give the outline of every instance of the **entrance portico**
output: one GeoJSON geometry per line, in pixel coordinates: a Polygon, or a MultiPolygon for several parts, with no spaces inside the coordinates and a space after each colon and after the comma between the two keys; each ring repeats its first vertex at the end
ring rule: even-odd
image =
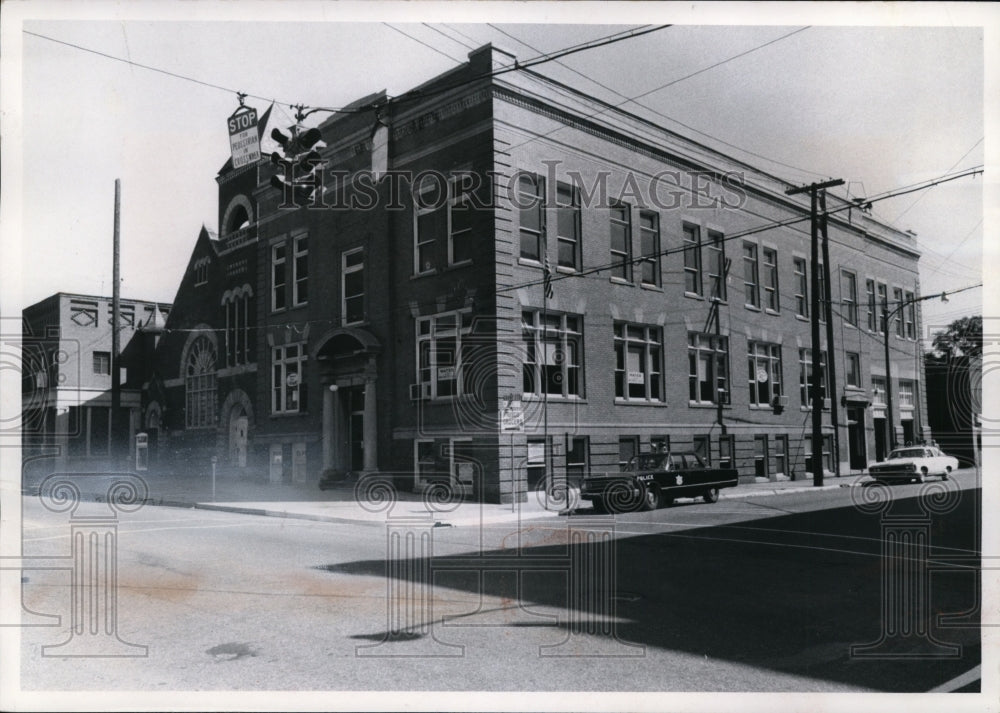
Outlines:
{"type": "Polygon", "coordinates": [[[370,472],[378,470],[377,379],[376,361],[381,348],[377,340],[368,332],[361,329],[344,327],[332,330],[319,341],[314,357],[318,363],[323,396],[322,419],[322,455],[323,469],[370,472]]]}

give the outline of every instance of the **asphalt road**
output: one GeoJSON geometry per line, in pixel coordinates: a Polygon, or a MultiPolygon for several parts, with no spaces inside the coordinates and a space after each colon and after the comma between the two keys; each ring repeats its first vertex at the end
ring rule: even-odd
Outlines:
{"type": "MultiPolygon", "coordinates": [[[[977,690],[980,640],[977,590],[979,496],[974,473],[962,473],[950,482],[962,488],[948,498],[934,485],[893,486],[891,509],[881,513],[857,505],[882,491],[848,488],[706,504],[683,500],[671,508],[607,518],[582,510],[572,516],[513,525],[415,530],[407,525],[349,525],[155,507],[120,516],[118,535],[117,637],[149,648],[146,657],[66,658],[50,646],[69,640],[101,648],[113,637],[70,636],[70,570],[26,570],[22,597],[31,611],[61,615],[60,626],[22,629],[22,688],[26,690],[359,690],[884,691],[977,690]],[[884,543],[908,536],[926,536],[926,546],[908,545],[893,560],[882,557],[884,543]],[[906,600],[891,595],[919,582],[924,571],[928,580],[906,600]],[[852,653],[851,647],[881,641],[881,648],[852,653]]],[[[46,512],[34,498],[24,498],[24,556],[66,556],[72,547],[67,515],[46,512]]],[[[102,504],[85,504],[77,514],[107,512],[102,504]]]]}

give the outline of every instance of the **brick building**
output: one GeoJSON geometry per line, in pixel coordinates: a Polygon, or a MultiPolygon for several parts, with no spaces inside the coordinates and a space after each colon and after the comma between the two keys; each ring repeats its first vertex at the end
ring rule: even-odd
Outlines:
{"type": "MultiPolygon", "coordinates": [[[[40,458],[50,470],[91,470],[109,467],[112,439],[112,298],[101,296],[57,293],[23,310],[22,361],[22,442],[26,459],[40,458]]],[[[128,439],[128,454],[134,453],[133,434],[142,430],[141,394],[160,330],[172,305],[147,301],[122,299],[120,305],[121,432],[123,440],[128,439]]],[[[154,450],[157,440],[153,432],[152,439],[154,450]]]]}
{"type": "MultiPolygon", "coordinates": [[[[231,469],[265,470],[273,480],[311,481],[324,471],[398,471],[402,486],[420,488],[441,471],[485,501],[506,501],[549,474],[573,479],[589,469],[611,469],[649,447],[694,448],[714,463],[733,464],[745,479],[804,476],[811,448],[807,382],[810,366],[808,221],[802,196],[786,197],[787,181],[528,70],[491,75],[514,58],[488,45],[469,54],[469,62],[388,103],[383,94],[366,97],[320,124],[323,182],[308,204],[299,206],[269,181],[276,169],[267,159],[235,171],[228,162],[218,176],[220,236],[202,230],[168,321],[145,406],[147,422],[160,418],[174,452],[205,461],[213,454],[231,469]]],[[[831,302],[822,312],[835,328],[833,349],[822,348],[836,370],[836,389],[825,388],[824,442],[819,446],[827,470],[858,471],[886,449],[885,369],[878,312],[919,294],[916,240],[831,196],[830,239],[831,302]],[[839,406],[841,430],[835,442],[828,406],[839,406]]],[[[897,440],[901,443],[926,437],[918,304],[889,324],[897,440]]],[[[260,132],[266,140],[275,121],[267,113],[260,132]]]]}

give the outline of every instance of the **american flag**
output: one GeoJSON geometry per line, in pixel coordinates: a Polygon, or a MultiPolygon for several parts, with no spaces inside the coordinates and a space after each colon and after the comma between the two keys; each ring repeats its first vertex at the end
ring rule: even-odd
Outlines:
{"type": "Polygon", "coordinates": [[[551,300],[554,296],[554,292],[552,284],[552,271],[547,256],[543,256],[544,283],[545,297],[551,300]]]}

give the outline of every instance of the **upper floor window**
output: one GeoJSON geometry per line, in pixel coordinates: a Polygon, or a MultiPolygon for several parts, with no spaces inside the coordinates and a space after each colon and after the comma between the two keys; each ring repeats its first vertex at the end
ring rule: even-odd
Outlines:
{"type": "Polygon", "coordinates": [[[745,287],[745,303],[747,307],[760,308],[759,272],[758,246],[754,243],[744,241],[743,246],[744,279],[745,287]]]}
{"type": "Polygon", "coordinates": [[[780,307],[778,285],[777,252],[776,249],[764,247],[762,250],[763,274],[764,307],[768,310],[774,312],[780,312],[780,307]]]}
{"type": "Polygon", "coordinates": [[[659,215],[655,211],[641,210],[639,214],[640,232],[640,244],[642,259],[640,266],[641,273],[640,278],[642,284],[653,286],[660,286],[660,236],[659,215]]]}
{"type": "Polygon", "coordinates": [[[709,230],[707,248],[708,254],[708,267],[709,297],[723,302],[727,300],[725,253],[725,241],[724,236],[721,232],[709,230]]]}
{"type": "Polygon", "coordinates": [[[223,306],[225,314],[226,365],[231,366],[251,362],[251,344],[250,331],[253,318],[253,292],[249,285],[244,286],[226,294],[223,299],[223,306]]]}
{"type": "Polygon", "coordinates": [[[702,295],[702,264],[700,228],[695,225],[684,223],[683,229],[684,264],[685,280],[685,293],[697,295],[702,295]]]}
{"type": "MultiPolygon", "coordinates": [[[[800,379],[800,395],[801,403],[804,408],[810,407],[812,402],[812,349],[799,349],[800,379]]],[[[827,400],[829,393],[827,359],[827,351],[822,351],[820,355],[820,367],[819,382],[822,400],[827,400]]]]}
{"type": "Polygon", "coordinates": [[[878,301],[882,312],[881,318],[879,320],[879,334],[885,334],[888,328],[888,324],[886,324],[888,305],[888,300],[887,285],[883,283],[878,283],[877,286],[878,301]]]}
{"type": "Polygon", "coordinates": [[[474,185],[474,176],[465,172],[452,177],[449,182],[450,193],[448,202],[449,218],[448,260],[450,265],[472,260],[473,255],[472,228],[473,202],[472,189],[474,185]]]}
{"type": "Polygon", "coordinates": [[[846,370],[845,381],[847,386],[851,387],[860,388],[861,384],[861,375],[860,354],[853,352],[846,352],[846,370]]]}
{"type": "Polygon", "coordinates": [[[272,246],[271,251],[271,311],[285,310],[286,304],[286,296],[287,274],[286,270],[287,254],[287,246],[283,241],[272,246]]]}
{"type": "Polygon", "coordinates": [[[187,428],[207,428],[215,425],[217,420],[217,358],[215,345],[203,335],[196,338],[189,351],[185,367],[185,393],[186,399],[185,420],[187,428]]]}
{"type": "Polygon", "coordinates": [[[782,379],[781,350],[780,345],[761,342],[749,341],[748,346],[748,380],[751,405],[762,406],[770,406],[774,398],[783,394],[782,379]]]}
{"type": "Polygon", "coordinates": [[[845,270],[841,270],[841,287],[843,307],[843,317],[847,324],[854,326],[858,326],[858,321],[859,317],[858,310],[857,278],[855,274],[845,270]]]}
{"type": "Polygon", "coordinates": [[[208,267],[211,261],[209,257],[205,256],[196,260],[193,267],[195,275],[195,286],[199,286],[208,283],[208,267]]]}
{"type": "Polygon", "coordinates": [[[540,262],[543,252],[543,242],[545,222],[544,178],[533,174],[521,173],[518,178],[518,198],[520,241],[520,257],[540,262]]]}
{"type": "Polygon", "coordinates": [[[905,334],[907,339],[915,340],[916,336],[916,306],[914,293],[908,291],[904,293],[904,300],[907,304],[903,310],[905,317],[905,334]]]}
{"type": "Polygon", "coordinates": [[[800,257],[794,257],[793,259],[796,314],[802,317],[809,317],[809,296],[807,272],[807,264],[805,259],[800,257]]]}
{"type": "Polygon", "coordinates": [[[93,373],[99,375],[111,375],[111,365],[110,352],[104,351],[93,351],[93,373]]]}
{"type": "Polygon", "coordinates": [[[448,233],[448,212],[446,208],[448,201],[448,186],[439,175],[426,174],[414,187],[415,210],[414,215],[414,275],[434,271],[438,266],[440,241],[443,241],[448,233]]]}
{"type": "Polygon", "coordinates": [[[525,394],[562,396],[566,397],[583,395],[581,371],[582,340],[582,317],[578,315],[546,312],[543,319],[542,311],[525,309],[522,313],[522,333],[525,352],[523,358],[523,390],[525,394]]]}
{"type": "Polygon", "coordinates": [[[304,305],[308,299],[308,247],[307,236],[303,235],[293,238],[293,261],[292,306],[304,305]]]}
{"type": "Polygon", "coordinates": [[[572,185],[558,182],[556,187],[557,237],[557,262],[558,266],[575,270],[579,270],[581,265],[581,219],[579,193],[578,189],[572,185]]]}
{"type": "Polygon", "coordinates": [[[730,398],[728,360],[728,338],[709,334],[688,332],[689,381],[689,402],[697,404],[706,404],[729,403],[730,398]]]}
{"type": "Polygon", "coordinates": [[[867,313],[867,327],[869,331],[874,332],[878,331],[878,321],[875,288],[875,281],[872,279],[866,279],[867,313]]]}
{"type": "Polygon", "coordinates": [[[296,413],[305,410],[306,406],[304,377],[305,373],[306,351],[304,342],[272,348],[272,413],[296,413]]]}
{"type": "Polygon", "coordinates": [[[471,313],[463,311],[453,311],[416,319],[417,381],[426,396],[430,398],[439,398],[459,396],[463,394],[465,377],[472,378],[472,372],[465,373],[463,362],[468,360],[473,345],[468,342],[471,329],[471,313]]]}
{"type": "Polygon", "coordinates": [[[610,247],[611,260],[612,264],[611,271],[612,277],[626,281],[630,279],[631,269],[631,230],[630,205],[623,203],[611,206],[610,213],[610,232],[611,236],[610,247]]]}
{"type": "Polygon", "coordinates": [[[893,288],[893,298],[895,313],[893,320],[895,335],[899,338],[903,338],[904,334],[903,321],[903,290],[900,288],[893,288]]]}
{"type": "Polygon", "coordinates": [[[660,401],[662,397],[662,359],[663,349],[661,328],[655,326],[616,322],[614,326],[614,342],[616,358],[615,379],[615,398],[632,401],[660,401]]]}
{"type": "Polygon", "coordinates": [[[365,320],[364,299],[364,251],[362,247],[342,253],[342,322],[347,325],[361,322],[365,320]]]}

